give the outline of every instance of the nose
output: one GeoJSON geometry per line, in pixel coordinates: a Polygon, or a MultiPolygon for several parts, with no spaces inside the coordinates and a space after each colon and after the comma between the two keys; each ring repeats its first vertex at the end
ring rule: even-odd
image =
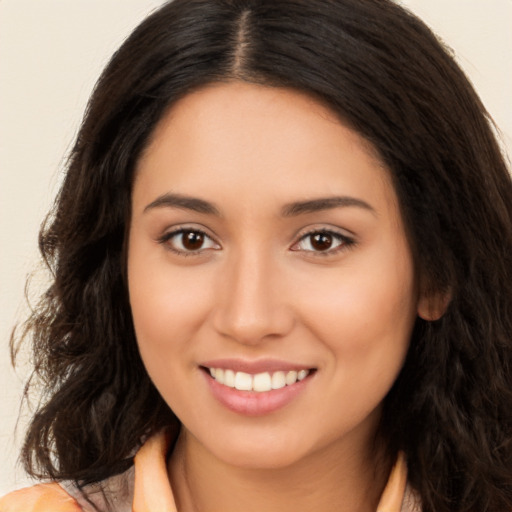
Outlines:
{"type": "Polygon", "coordinates": [[[227,262],[221,277],[213,318],[214,327],[218,333],[247,345],[255,345],[267,340],[283,337],[291,331],[294,324],[294,316],[292,307],[287,299],[285,279],[270,257],[254,252],[248,254],[240,255],[227,262]]]}

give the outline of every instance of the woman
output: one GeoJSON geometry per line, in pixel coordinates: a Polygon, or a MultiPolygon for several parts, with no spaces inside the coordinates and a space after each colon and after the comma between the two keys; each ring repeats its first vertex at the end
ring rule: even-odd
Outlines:
{"type": "Polygon", "coordinates": [[[15,493],[0,501],[0,510],[94,510],[179,511],[281,510],[501,512],[512,508],[511,432],[512,232],[512,183],[481,103],[457,66],[424,24],[390,1],[379,0],[258,1],[254,0],[174,0],[145,20],[114,56],[95,89],[73,152],[56,207],[41,235],[41,251],[54,272],[54,282],[26,326],[34,345],[36,371],[48,387],[47,400],[36,413],[27,435],[23,458],[30,474],[56,482],[15,493]]]}

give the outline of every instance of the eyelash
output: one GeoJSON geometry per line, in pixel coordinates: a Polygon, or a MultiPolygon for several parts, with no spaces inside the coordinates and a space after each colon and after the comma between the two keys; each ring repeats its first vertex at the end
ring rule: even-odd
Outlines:
{"type": "Polygon", "coordinates": [[[183,227],[164,234],[164,235],[157,240],[160,244],[164,245],[171,251],[181,256],[185,256],[186,257],[191,256],[198,255],[206,249],[201,248],[195,251],[189,250],[181,250],[174,247],[172,245],[170,242],[173,238],[186,233],[194,233],[200,235],[214,243],[218,245],[206,232],[200,229],[196,228],[189,228],[183,227]]]}
{"type": "MultiPolygon", "coordinates": [[[[327,235],[340,242],[338,246],[333,249],[328,249],[324,251],[307,250],[306,252],[315,257],[325,257],[332,256],[340,252],[348,249],[356,243],[354,239],[346,235],[336,231],[327,229],[314,229],[301,235],[298,241],[291,247],[294,247],[298,245],[309,237],[316,235],[327,235]]],[[[301,250],[299,249],[291,249],[294,250],[301,250]]]]}
{"type": "MultiPolygon", "coordinates": [[[[292,245],[291,251],[300,251],[300,249],[292,249],[308,238],[317,235],[326,235],[332,237],[341,243],[333,249],[328,249],[324,251],[304,250],[304,252],[309,253],[314,256],[325,257],[334,255],[344,250],[348,249],[356,243],[354,239],[338,232],[333,230],[323,229],[314,229],[302,235],[297,242],[292,245]]],[[[198,255],[206,249],[202,248],[195,251],[189,250],[181,250],[174,247],[169,243],[173,238],[186,233],[194,233],[200,235],[209,240],[214,244],[219,245],[204,231],[197,228],[189,228],[183,227],[164,234],[164,235],[157,240],[161,245],[166,245],[169,250],[177,254],[185,257],[198,255]]]]}

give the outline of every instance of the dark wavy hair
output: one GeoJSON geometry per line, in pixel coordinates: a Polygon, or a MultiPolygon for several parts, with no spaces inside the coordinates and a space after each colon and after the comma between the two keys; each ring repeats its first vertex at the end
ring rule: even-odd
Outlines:
{"type": "Polygon", "coordinates": [[[402,449],[408,460],[410,483],[422,498],[424,512],[502,512],[512,509],[512,183],[483,104],[449,53],[423,22],[390,0],[174,0],[147,17],[116,52],[97,83],[68,163],[65,179],[53,209],[40,233],[40,249],[54,279],[20,334],[13,336],[13,352],[24,338],[32,340],[36,382],[43,383],[44,394],[27,433],[22,456],[27,471],[34,476],[73,480],[86,485],[127,469],[141,438],[167,426],[177,433],[180,424],[151,383],[139,355],[130,312],[125,275],[126,241],[134,167],[160,119],[177,100],[205,84],[238,80],[301,91],[327,104],[342,120],[372,144],[392,174],[421,286],[431,294],[443,294],[452,298],[442,319],[432,322],[417,318],[404,368],[385,400],[380,430],[391,455],[402,449]]]}

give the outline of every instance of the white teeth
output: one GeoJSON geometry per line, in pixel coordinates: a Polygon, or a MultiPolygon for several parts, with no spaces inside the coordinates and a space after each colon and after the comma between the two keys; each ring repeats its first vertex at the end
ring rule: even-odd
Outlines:
{"type": "Polygon", "coordinates": [[[237,372],[235,376],[235,388],[239,390],[248,391],[252,390],[253,388],[253,380],[251,375],[243,372],[237,372]]]}
{"type": "Polygon", "coordinates": [[[300,370],[297,375],[297,379],[300,381],[304,379],[308,374],[309,373],[308,370],[300,370]]]}
{"type": "Polygon", "coordinates": [[[224,375],[224,385],[234,388],[235,386],[235,372],[232,370],[227,369],[229,370],[225,370],[224,375]]]}
{"type": "Polygon", "coordinates": [[[273,374],[271,384],[272,382],[272,389],[279,389],[285,387],[286,383],[285,374],[283,371],[278,371],[273,374]]]}
{"type": "Polygon", "coordinates": [[[290,385],[296,382],[297,380],[297,372],[295,371],[289,371],[286,375],[285,379],[287,385],[290,385]]]}
{"type": "Polygon", "coordinates": [[[238,390],[245,391],[265,392],[278,389],[295,384],[295,383],[304,379],[310,374],[309,370],[290,371],[286,372],[282,371],[277,371],[272,373],[264,372],[254,375],[243,372],[236,372],[230,369],[209,368],[210,375],[219,383],[238,390]]]}
{"type": "Polygon", "coordinates": [[[215,369],[215,380],[222,384],[224,383],[224,370],[222,369],[215,369]]]}
{"type": "Polygon", "coordinates": [[[271,378],[270,374],[265,372],[265,373],[256,374],[253,378],[253,390],[259,392],[269,391],[272,389],[271,382],[271,378]]]}

